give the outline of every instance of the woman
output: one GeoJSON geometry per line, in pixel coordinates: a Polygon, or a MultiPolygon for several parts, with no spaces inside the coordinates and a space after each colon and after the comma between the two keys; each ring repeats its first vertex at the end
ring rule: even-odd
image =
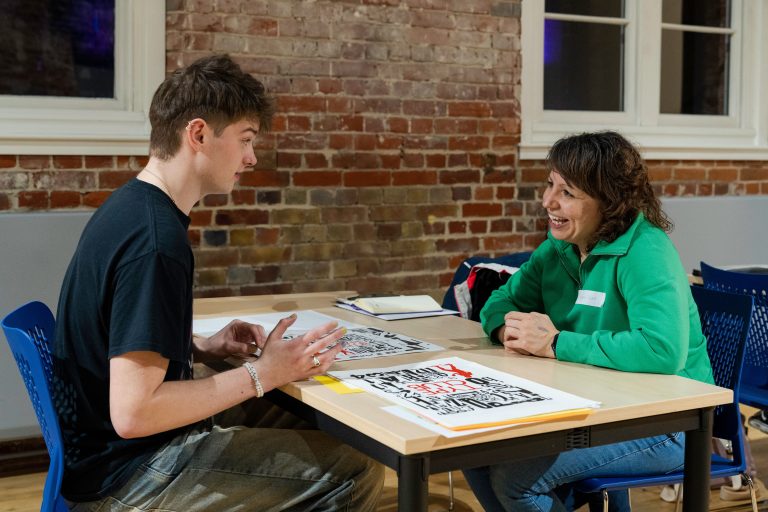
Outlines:
{"type": "MultiPolygon", "coordinates": [[[[708,383],[714,382],[697,311],[684,270],[675,249],[665,232],[672,227],[649,183],[646,166],[636,149],[617,132],[585,133],[560,139],[550,150],[547,161],[550,172],[542,203],[549,217],[549,236],[504,286],[493,293],[481,312],[481,324],[491,340],[517,353],[605,367],[625,371],[680,375],[708,383]]],[[[567,495],[568,484],[588,477],[674,471],[682,466],[684,457],[684,434],[670,434],[599,447],[579,449],[518,463],[500,464],[464,472],[486,510],[553,511],[567,510],[559,496],[567,495]]]]}

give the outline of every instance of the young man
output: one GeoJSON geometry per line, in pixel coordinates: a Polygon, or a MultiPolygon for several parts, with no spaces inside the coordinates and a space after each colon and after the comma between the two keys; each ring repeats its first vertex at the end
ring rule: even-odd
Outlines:
{"type": "Polygon", "coordinates": [[[243,427],[221,428],[210,417],[283,384],[325,373],[341,346],[324,351],[344,334],[331,323],[319,327],[288,343],[280,338],[296,317],[287,317],[267,336],[261,326],[235,321],[208,339],[191,335],[194,258],[186,235],[191,207],[208,193],[229,193],[242,172],[256,164],[252,141],[271,122],[272,108],[261,83],[242,71],[228,56],[214,56],[201,59],[169,76],[156,91],[150,109],[151,133],[149,162],[137,177],[113,193],[91,218],[66,273],[59,300],[55,348],[56,402],[64,437],[66,466],[61,493],[76,510],[159,510],[172,511],[217,510],[374,510],[384,477],[381,466],[318,431],[243,427]],[[202,379],[192,380],[192,362],[252,352],[261,349],[261,356],[237,368],[202,379]]]}

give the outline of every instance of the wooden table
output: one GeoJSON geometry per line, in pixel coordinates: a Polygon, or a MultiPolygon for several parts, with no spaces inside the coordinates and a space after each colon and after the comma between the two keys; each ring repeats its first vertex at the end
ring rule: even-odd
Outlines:
{"type": "Polygon", "coordinates": [[[369,393],[339,394],[313,380],[289,384],[269,394],[272,400],[313,422],[321,429],[395,470],[398,475],[398,502],[400,511],[427,511],[428,475],[454,470],[557,453],[574,448],[589,447],[677,431],[686,431],[684,498],[683,509],[687,512],[708,511],[711,439],[713,407],[733,401],[730,390],[676,376],[620,372],[591,366],[512,354],[490,344],[477,323],[456,317],[437,317],[387,322],[331,306],[334,297],[354,295],[352,291],[322,293],[199,299],[194,304],[195,317],[230,316],[309,309],[352,322],[373,326],[419,338],[446,347],[445,352],[430,352],[335,363],[334,370],[390,366],[445,357],[456,356],[555,388],[601,402],[602,406],[584,420],[567,420],[526,425],[485,433],[449,439],[381,410],[390,402],[369,393]]]}

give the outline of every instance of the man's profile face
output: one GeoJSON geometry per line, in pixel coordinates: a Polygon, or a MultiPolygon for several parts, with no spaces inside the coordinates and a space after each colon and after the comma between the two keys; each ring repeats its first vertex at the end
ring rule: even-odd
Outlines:
{"type": "Polygon", "coordinates": [[[258,134],[259,125],[258,121],[246,120],[241,120],[228,125],[217,137],[211,128],[208,149],[206,153],[210,161],[203,178],[204,188],[203,192],[207,194],[214,193],[229,193],[240,178],[241,174],[256,164],[257,160],[254,151],[254,141],[258,134]]]}

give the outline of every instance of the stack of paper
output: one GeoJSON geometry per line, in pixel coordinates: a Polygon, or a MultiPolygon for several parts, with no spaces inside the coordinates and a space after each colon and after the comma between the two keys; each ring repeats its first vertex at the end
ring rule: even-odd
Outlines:
{"type": "Polygon", "coordinates": [[[385,398],[414,412],[448,429],[458,430],[585,417],[600,403],[580,397],[475,363],[456,357],[391,367],[327,372],[332,376],[385,398]]]}
{"type": "Polygon", "coordinates": [[[336,306],[342,308],[383,319],[390,320],[456,314],[458,312],[444,309],[429,295],[401,295],[399,296],[352,297],[337,299],[336,306]]]}

